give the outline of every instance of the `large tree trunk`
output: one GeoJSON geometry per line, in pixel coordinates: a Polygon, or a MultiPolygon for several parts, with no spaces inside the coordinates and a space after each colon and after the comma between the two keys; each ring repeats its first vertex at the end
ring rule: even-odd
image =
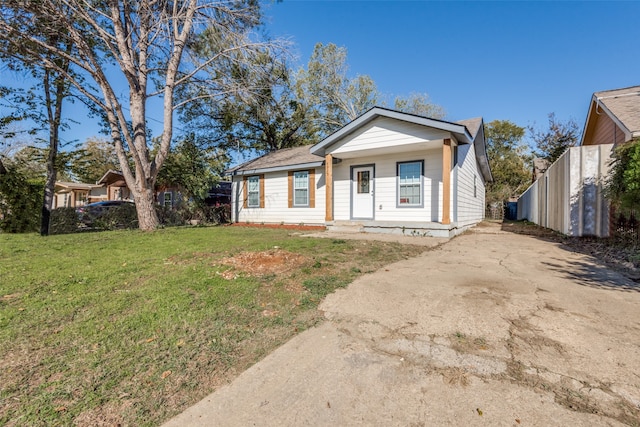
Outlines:
{"type": "Polygon", "coordinates": [[[146,231],[151,231],[156,229],[160,223],[155,208],[155,192],[154,188],[148,188],[141,191],[136,191],[134,194],[134,198],[136,205],[136,209],[138,217],[139,229],[146,231]]]}

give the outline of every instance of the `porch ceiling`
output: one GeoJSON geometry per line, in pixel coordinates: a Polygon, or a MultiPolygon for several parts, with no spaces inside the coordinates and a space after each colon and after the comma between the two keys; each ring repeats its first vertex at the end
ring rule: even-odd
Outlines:
{"type": "Polygon", "coordinates": [[[415,142],[405,143],[397,142],[392,145],[373,147],[352,147],[348,149],[342,149],[343,147],[332,152],[333,158],[344,159],[372,156],[389,155],[394,155],[402,153],[440,149],[444,143],[442,139],[437,140],[427,140],[420,142],[415,142]]]}

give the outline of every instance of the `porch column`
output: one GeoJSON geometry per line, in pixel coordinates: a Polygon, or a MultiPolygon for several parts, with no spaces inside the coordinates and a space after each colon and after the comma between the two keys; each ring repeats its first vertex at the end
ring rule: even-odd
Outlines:
{"type": "Polygon", "coordinates": [[[333,156],[330,154],[325,154],[325,179],[326,201],[325,205],[326,209],[325,217],[325,221],[333,221],[333,179],[332,175],[333,163],[333,156]]]}
{"type": "Polygon", "coordinates": [[[442,220],[442,224],[451,224],[451,147],[451,139],[444,139],[443,144],[442,166],[443,170],[442,172],[443,192],[442,220]]]}

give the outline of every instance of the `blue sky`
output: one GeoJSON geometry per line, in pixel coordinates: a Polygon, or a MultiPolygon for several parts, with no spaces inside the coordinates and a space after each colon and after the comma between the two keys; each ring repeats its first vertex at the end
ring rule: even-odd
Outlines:
{"type": "Polygon", "coordinates": [[[289,37],[295,44],[300,66],[306,64],[316,42],[333,43],[348,48],[348,61],[352,75],[366,74],[372,77],[380,91],[391,96],[403,96],[413,92],[425,92],[448,112],[447,118],[452,121],[480,116],[487,122],[494,120],[510,120],[521,126],[547,126],[547,113],[554,112],[560,120],[575,119],[582,129],[592,93],[596,91],[640,85],[640,2],[567,2],[545,1],[532,2],[480,1],[463,2],[405,1],[315,1],[286,0],[269,6],[265,12],[270,35],[289,37]]]}
{"type": "MultiPolygon", "coordinates": [[[[554,112],[560,120],[575,119],[582,129],[591,95],[596,91],[640,85],[640,2],[559,2],[555,1],[519,2],[352,1],[317,1],[285,0],[280,3],[265,1],[265,30],[273,37],[284,37],[292,40],[296,67],[305,66],[316,43],[333,43],[347,48],[351,75],[366,74],[372,77],[381,92],[390,97],[408,95],[413,92],[428,93],[433,102],[443,106],[450,121],[480,116],[487,122],[494,120],[509,120],[521,126],[535,125],[540,128],[547,126],[547,113],[554,112]]],[[[98,126],[91,121],[84,120],[62,136],[66,139],[82,141],[98,132],[98,126]]],[[[161,114],[151,112],[151,127],[161,114]]],[[[83,117],[84,113],[72,112],[73,117],[83,117]]],[[[13,79],[4,71],[3,79],[13,79]]]]}

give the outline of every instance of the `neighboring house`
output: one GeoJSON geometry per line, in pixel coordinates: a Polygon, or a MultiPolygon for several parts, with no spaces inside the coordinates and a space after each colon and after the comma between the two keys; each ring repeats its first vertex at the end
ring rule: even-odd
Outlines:
{"type": "Polygon", "coordinates": [[[631,141],[632,139],[640,137],[640,86],[626,88],[593,93],[581,142],[582,146],[610,144],[617,144],[631,141]]]}
{"type": "Polygon", "coordinates": [[[53,208],[66,207],[76,207],[99,201],[105,199],[100,185],[79,183],[56,181],[54,189],[54,193],[53,208]]]}
{"type": "MultiPolygon", "coordinates": [[[[133,197],[120,171],[109,170],[94,184],[62,182],[56,182],[55,189],[54,208],[61,207],[76,207],[103,200],[118,200],[133,201],[133,197]]],[[[173,208],[178,206],[183,198],[178,186],[158,186],[156,190],[156,202],[160,205],[173,208]]],[[[211,205],[230,204],[231,182],[221,182],[209,191],[206,201],[211,205]]]]}
{"type": "Polygon", "coordinates": [[[525,219],[571,236],[589,236],[608,237],[610,233],[610,214],[609,205],[603,195],[603,183],[608,173],[612,150],[616,144],[624,143],[640,136],[640,86],[631,87],[594,93],[591,100],[580,146],[570,148],[553,164],[520,197],[518,203],[518,219],[525,219]]]}
{"type": "Polygon", "coordinates": [[[483,220],[485,200],[485,184],[492,180],[486,152],[482,118],[453,123],[375,107],[315,145],[279,150],[245,163],[227,171],[232,177],[232,222],[319,224],[333,228],[356,226],[359,230],[440,236],[452,236],[483,220]]]}
{"type": "Polygon", "coordinates": [[[118,200],[133,201],[132,195],[125,181],[123,174],[119,171],[109,170],[96,183],[106,189],[106,200],[118,200]]]}
{"type": "MultiPolygon", "coordinates": [[[[106,189],[108,200],[124,200],[133,201],[133,196],[127,185],[122,173],[118,171],[108,170],[98,182],[98,184],[104,186],[106,189]]],[[[156,188],[156,203],[163,206],[172,208],[177,206],[181,200],[181,195],[179,189],[173,186],[160,186],[156,188]]]]}

